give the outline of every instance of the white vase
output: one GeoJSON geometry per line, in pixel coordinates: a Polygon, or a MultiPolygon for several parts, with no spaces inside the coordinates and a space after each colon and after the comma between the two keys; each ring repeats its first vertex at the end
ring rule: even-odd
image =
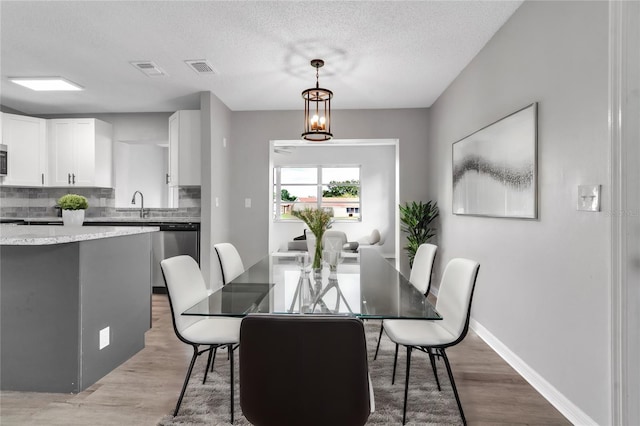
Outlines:
{"type": "Polygon", "coordinates": [[[84,221],[85,212],[84,208],[79,210],[62,210],[62,214],[63,222],[65,226],[82,226],[84,221]]]}

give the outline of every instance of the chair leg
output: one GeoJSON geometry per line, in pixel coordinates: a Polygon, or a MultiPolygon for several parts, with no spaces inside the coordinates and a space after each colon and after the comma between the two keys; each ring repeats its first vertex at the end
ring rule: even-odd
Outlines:
{"type": "Polygon", "coordinates": [[[217,346],[211,346],[209,350],[209,353],[207,363],[204,374],[204,376],[202,384],[205,384],[208,375],[209,369],[210,365],[211,366],[211,370],[209,371],[213,372],[213,361],[215,358],[215,351],[217,351],[217,346]]]}
{"type": "Polygon", "coordinates": [[[198,347],[195,345],[192,346],[194,351],[188,370],[178,401],[173,415],[175,417],[177,414],[181,405],[182,400],[191,374],[198,354],[198,347]]]}
{"type": "Polygon", "coordinates": [[[230,376],[231,386],[230,399],[231,425],[234,421],[234,365],[233,346],[232,344],[228,345],[228,349],[230,360],[230,376]]]}
{"type": "Polygon", "coordinates": [[[431,364],[434,375],[437,385],[439,391],[441,391],[441,387],[439,381],[436,364],[435,361],[435,356],[432,352],[431,348],[427,349],[431,364]]]}
{"type": "Polygon", "coordinates": [[[462,420],[464,426],[466,426],[467,422],[463,412],[463,410],[459,396],[448,358],[443,347],[440,351],[445,363],[445,364],[452,387],[456,400],[462,420]]]}
{"type": "Polygon", "coordinates": [[[412,347],[411,346],[407,346],[407,359],[406,368],[405,389],[404,396],[403,417],[402,424],[404,425],[406,422],[406,413],[408,394],[408,389],[410,373],[410,363],[411,359],[412,347]]]}
{"type": "Polygon", "coordinates": [[[217,346],[216,346],[213,351],[213,356],[211,362],[210,368],[210,372],[213,372],[214,368],[215,359],[217,352],[217,346]]]}
{"type": "Polygon", "coordinates": [[[380,343],[383,331],[383,324],[381,324],[380,329],[377,345],[374,357],[374,360],[378,359],[377,358],[378,353],[380,345],[380,343]]]}
{"type": "Polygon", "coordinates": [[[395,382],[395,377],[397,361],[398,351],[398,344],[396,344],[395,347],[394,363],[393,367],[392,384],[392,386],[395,382]]]}

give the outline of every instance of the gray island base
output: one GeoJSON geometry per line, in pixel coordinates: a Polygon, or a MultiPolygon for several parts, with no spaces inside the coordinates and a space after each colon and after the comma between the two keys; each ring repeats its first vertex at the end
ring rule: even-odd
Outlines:
{"type": "Polygon", "coordinates": [[[17,226],[1,225],[0,233],[0,388],[5,390],[76,393],[87,388],[144,347],[144,334],[150,328],[151,312],[151,232],[158,231],[155,227],[124,228],[112,227],[81,227],[17,226]]]}

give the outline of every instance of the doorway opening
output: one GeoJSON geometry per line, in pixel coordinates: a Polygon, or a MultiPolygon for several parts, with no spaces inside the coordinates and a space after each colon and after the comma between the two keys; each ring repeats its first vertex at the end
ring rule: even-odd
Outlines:
{"type": "Polygon", "coordinates": [[[287,252],[291,242],[304,234],[305,224],[301,221],[292,219],[280,210],[295,204],[302,206],[311,202],[327,204],[337,211],[331,228],[345,232],[349,241],[366,243],[367,239],[376,230],[381,236],[376,248],[387,258],[398,259],[399,235],[399,219],[397,208],[399,201],[399,160],[397,139],[370,139],[342,140],[336,139],[328,142],[319,143],[297,140],[270,140],[269,167],[269,185],[270,195],[269,212],[269,252],[287,252]],[[357,198],[350,193],[340,198],[329,198],[336,185],[331,186],[331,182],[340,186],[357,186],[357,198]],[[282,181],[282,170],[288,171],[287,177],[282,181]],[[353,176],[356,169],[359,177],[358,183],[353,176]],[[289,202],[282,202],[283,193],[288,200],[295,199],[289,202]],[[293,194],[295,190],[303,192],[293,194]]]}

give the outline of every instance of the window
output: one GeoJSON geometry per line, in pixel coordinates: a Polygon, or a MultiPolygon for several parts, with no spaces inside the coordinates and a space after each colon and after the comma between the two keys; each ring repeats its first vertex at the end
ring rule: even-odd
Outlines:
{"type": "Polygon", "coordinates": [[[274,220],[298,220],[290,213],[295,209],[301,209],[307,207],[318,207],[329,208],[333,210],[334,219],[340,221],[359,221],[361,213],[360,195],[361,191],[360,178],[360,167],[288,167],[282,166],[274,168],[274,220]]]}

